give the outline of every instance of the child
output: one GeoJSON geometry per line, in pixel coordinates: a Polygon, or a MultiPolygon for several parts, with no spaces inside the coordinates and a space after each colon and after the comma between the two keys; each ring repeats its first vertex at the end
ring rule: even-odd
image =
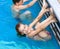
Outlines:
{"type": "Polygon", "coordinates": [[[34,3],[38,0],[32,0],[29,4],[25,5],[23,5],[24,3],[25,2],[29,0],[13,0],[13,4],[14,4],[12,7],[13,12],[14,16],[13,14],[14,17],[22,20],[29,19],[31,20],[32,16],[30,11],[28,11],[28,10],[23,13],[21,13],[22,10],[30,7],[34,5],[34,3]]]}

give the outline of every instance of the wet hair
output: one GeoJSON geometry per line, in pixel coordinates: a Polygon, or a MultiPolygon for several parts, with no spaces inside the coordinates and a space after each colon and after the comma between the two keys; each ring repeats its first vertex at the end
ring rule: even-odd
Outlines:
{"type": "Polygon", "coordinates": [[[22,0],[12,0],[14,4],[18,3],[22,0]]]}
{"type": "Polygon", "coordinates": [[[22,32],[19,31],[20,24],[19,22],[16,26],[17,35],[20,37],[25,37],[27,35],[23,34],[22,36],[22,32]]]}

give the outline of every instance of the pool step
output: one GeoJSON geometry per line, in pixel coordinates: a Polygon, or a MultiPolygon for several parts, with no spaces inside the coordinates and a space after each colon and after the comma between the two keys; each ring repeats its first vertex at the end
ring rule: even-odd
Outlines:
{"type": "MultiPolygon", "coordinates": [[[[57,40],[60,46],[60,26],[59,25],[60,23],[59,22],[57,23],[51,23],[50,26],[57,40]]],[[[42,0],[38,0],[39,3],[42,8],[42,0]]],[[[49,13],[46,12],[45,15],[47,18],[49,15],[49,13]]],[[[49,4],[48,2],[49,6],[51,5],[49,4]]]]}

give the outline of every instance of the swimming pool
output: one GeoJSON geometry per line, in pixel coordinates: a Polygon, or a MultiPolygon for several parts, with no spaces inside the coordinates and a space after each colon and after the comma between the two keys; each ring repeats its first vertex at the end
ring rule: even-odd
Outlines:
{"type": "MultiPolygon", "coordinates": [[[[11,7],[12,3],[12,0],[0,0],[0,49],[59,49],[60,48],[58,44],[56,39],[55,38],[51,29],[49,25],[46,29],[51,33],[52,39],[46,42],[39,41],[35,41],[31,39],[27,38],[23,37],[25,38],[19,38],[16,33],[15,27],[18,22],[17,20],[12,17],[11,7]]],[[[35,5],[30,8],[28,8],[28,10],[32,11],[32,15],[34,16],[34,19],[38,14],[41,9],[38,3],[38,1],[35,5]],[[36,7],[37,7],[37,8],[36,9],[36,7]],[[33,9],[34,9],[34,10],[33,11],[33,9]],[[35,13],[36,13],[36,14],[35,15],[35,13]]],[[[45,16],[43,16],[43,19],[42,17],[41,21],[45,19],[45,16]]],[[[28,24],[26,21],[24,22],[28,24]]],[[[27,10],[27,9],[26,8],[26,10],[27,10]]]]}

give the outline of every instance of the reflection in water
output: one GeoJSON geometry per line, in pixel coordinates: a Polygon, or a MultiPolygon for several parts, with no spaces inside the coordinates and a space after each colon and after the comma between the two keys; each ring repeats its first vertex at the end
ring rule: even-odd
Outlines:
{"type": "Polygon", "coordinates": [[[24,42],[20,42],[20,44],[17,44],[17,43],[13,41],[9,42],[5,41],[0,41],[0,49],[5,49],[3,48],[10,49],[21,49],[19,48],[23,49],[23,48],[27,49],[31,49],[28,44],[24,42]]]}
{"type": "MultiPolygon", "coordinates": [[[[42,48],[43,49],[48,48],[46,49],[50,48],[51,49],[51,48],[51,47],[47,47],[47,46],[46,44],[44,48],[43,46],[45,44],[42,45],[38,45],[37,47],[33,44],[31,42],[31,46],[27,43],[26,42],[22,42],[20,41],[18,45],[15,41],[9,41],[11,42],[5,41],[0,41],[0,49],[6,49],[4,48],[9,49],[24,49],[22,48],[27,49],[41,49],[42,48]]],[[[52,47],[53,49],[57,49],[54,47],[52,47]]]]}

